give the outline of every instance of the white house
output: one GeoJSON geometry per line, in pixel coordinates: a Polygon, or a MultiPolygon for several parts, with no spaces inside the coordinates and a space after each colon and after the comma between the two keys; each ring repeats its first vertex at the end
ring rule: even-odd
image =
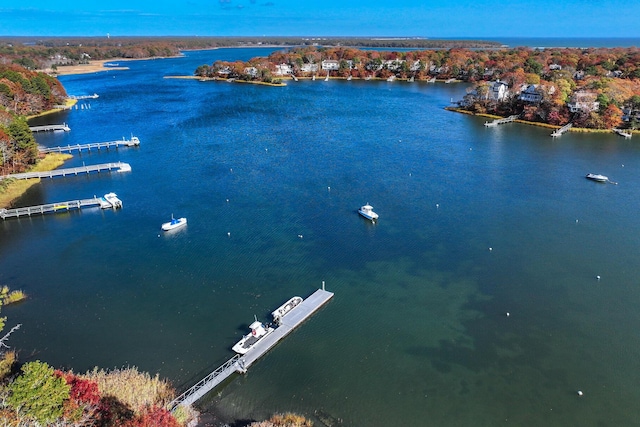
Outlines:
{"type": "Polygon", "coordinates": [[[339,61],[335,60],[323,60],[321,64],[322,70],[330,70],[328,71],[334,70],[338,70],[339,68],[339,61]]]}
{"type": "Polygon", "coordinates": [[[293,72],[292,68],[290,65],[286,64],[282,64],[276,65],[275,75],[291,75],[293,72]]]}
{"type": "Polygon", "coordinates": [[[302,65],[300,68],[301,71],[307,73],[313,72],[317,72],[318,70],[318,64],[314,63],[304,63],[306,64],[302,64],[302,65]]]}
{"type": "Polygon", "coordinates": [[[497,101],[502,101],[506,99],[509,94],[508,84],[499,80],[490,83],[489,88],[487,95],[487,99],[497,101]]]}
{"type": "Polygon", "coordinates": [[[599,107],[599,102],[596,101],[596,94],[592,92],[584,91],[576,91],[572,96],[570,101],[567,105],[572,113],[581,112],[579,111],[587,112],[596,111],[599,107]]]}
{"type": "Polygon", "coordinates": [[[258,75],[258,71],[256,67],[247,67],[244,69],[244,73],[252,77],[257,77],[258,75]]]}

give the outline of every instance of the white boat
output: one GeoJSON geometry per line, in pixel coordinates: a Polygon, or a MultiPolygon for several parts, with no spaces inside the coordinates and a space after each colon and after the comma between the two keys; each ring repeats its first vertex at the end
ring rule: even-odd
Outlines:
{"type": "Polygon", "coordinates": [[[114,208],[112,209],[122,208],[122,202],[117,196],[115,193],[111,192],[104,195],[101,199],[101,207],[104,208],[114,208]]]}
{"type": "Polygon", "coordinates": [[[594,181],[601,182],[605,182],[609,181],[608,177],[603,175],[590,173],[586,175],[586,178],[594,181]]]}
{"type": "Polygon", "coordinates": [[[283,317],[288,313],[295,307],[300,304],[304,300],[298,296],[294,296],[282,305],[277,309],[272,312],[273,319],[275,323],[279,325],[283,317]]]}
{"type": "Polygon", "coordinates": [[[374,221],[378,219],[378,214],[373,211],[373,207],[368,204],[366,204],[359,209],[358,212],[360,215],[372,221],[374,221]]]}
{"type": "Polygon", "coordinates": [[[347,77],[347,81],[351,81],[352,79],[352,75],[350,75],[347,77]]]}
{"type": "Polygon", "coordinates": [[[255,346],[260,340],[268,335],[275,330],[271,327],[266,327],[260,322],[256,320],[248,327],[252,330],[250,333],[242,337],[242,339],[232,347],[232,350],[240,354],[245,354],[255,346]]]}
{"type": "Polygon", "coordinates": [[[391,82],[395,80],[396,78],[396,76],[394,75],[389,76],[386,80],[386,81],[391,82]]]}
{"type": "Polygon", "coordinates": [[[167,231],[175,229],[183,226],[187,224],[187,219],[183,217],[182,218],[174,219],[173,214],[170,222],[163,223],[161,227],[163,231],[167,231]]]}

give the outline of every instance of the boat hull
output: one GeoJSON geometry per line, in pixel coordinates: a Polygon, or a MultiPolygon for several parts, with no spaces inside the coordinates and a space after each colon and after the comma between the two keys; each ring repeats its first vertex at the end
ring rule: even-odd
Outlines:
{"type": "Polygon", "coordinates": [[[168,231],[176,229],[184,226],[188,223],[186,218],[181,218],[174,221],[163,223],[161,227],[163,231],[168,231]]]}
{"type": "Polygon", "coordinates": [[[586,178],[593,181],[600,182],[607,182],[609,177],[601,175],[597,174],[591,174],[591,173],[586,175],[586,178]]]}

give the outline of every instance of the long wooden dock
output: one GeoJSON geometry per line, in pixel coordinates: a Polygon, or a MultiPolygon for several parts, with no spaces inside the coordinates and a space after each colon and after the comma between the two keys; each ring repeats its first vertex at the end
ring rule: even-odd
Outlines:
{"type": "Polygon", "coordinates": [[[22,173],[0,176],[0,179],[10,178],[19,179],[44,178],[51,178],[60,176],[75,175],[82,173],[99,172],[107,170],[108,171],[115,170],[119,172],[126,172],[131,171],[131,167],[128,163],[120,162],[113,163],[109,163],[85,166],[79,167],[59,169],[48,171],[22,173]]]}
{"type": "Polygon", "coordinates": [[[484,123],[485,126],[490,127],[496,126],[502,124],[509,123],[514,121],[520,116],[518,115],[513,115],[506,118],[498,119],[494,119],[493,121],[489,122],[488,121],[484,123]]]}
{"type": "Polygon", "coordinates": [[[116,208],[113,206],[103,198],[99,198],[94,196],[94,198],[69,201],[33,206],[10,209],[0,209],[0,217],[3,221],[9,218],[17,218],[23,216],[44,215],[50,213],[54,213],[65,212],[73,210],[77,210],[88,207],[116,208]]]}
{"type": "Polygon", "coordinates": [[[558,137],[560,136],[567,131],[572,127],[572,123],[569,123],[565,125],[551,133],[551,136],[554,137],[558,137]]]}
{"type": "Polygon", "coordinates": [[[39,126],[35,126],[29,127],[32,132],[51,131],[70,131],[70,128],[64,123],[62,124],[45,125],[39,126]]]}
{"type": "Polygon", "coordinates": [[[172,411],[180,405],[188,406],[194,403],[218,385],[235,373],[245,373],[249,367],[308,318],[312,315],[332,298],[334,294],[325,290],[323,282],[323,289],[319,289],[280,319],[280,325],[273,332],[261,339],[245,355],[236,355],[227,361],[192,387],[183,393],[167,405],[167,409],[172,411]]]}
{"type": "Polygon", "coordinates": [[[104,148],[108,149],[112,147],[119,148],[117,147],[123,146],[127,147],[138,146],[140,142],[138,137],[133,136],[128,140],[125,139],[112,141],[70,145],[66,146],[48,147],[39,147],[39,151],[42,153],[65,152],[79,151],[80,152],[84,150],[90,151],[94,149],[100,150],[104,148]]]}

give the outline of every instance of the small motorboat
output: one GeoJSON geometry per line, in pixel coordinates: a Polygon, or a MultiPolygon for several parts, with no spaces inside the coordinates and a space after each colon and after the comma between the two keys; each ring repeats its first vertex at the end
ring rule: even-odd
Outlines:
{"type": "Polygon", "coordinates": [[[608,182],[609,180],[610,179],[606,176],[599,174],[588,173],[586,176],[587,179],[592,180],[598,182],[608,182]]]}
{"type": "Polygon", "coordinates": [[[101,198],[100,203],[101,207],[104,209],[111,208],[115,209],[120,208],[122,208],[122,202],[117,196],[115,193],[111,192],[106,194],[101,198]]]}
{"type": "Polygon", "coordinates": [[[183,226],[187,224],[187,219],[183,217],[182,218],[174,219],[173,214],[170,222],[163,223],[161,227],[163,231],[169,231],[183,226]]]}
{"type": "Polygon", "coordinates": [[[252,331],[250,333],[242,337],[242,339],[232,347],[232,350],[239,354],[245,354],[255,346],[260,340],[268,335],[275,330],[271,327],[266,327],[259,321],[255,320],[249,327],[252,331]]]}
{"type": "Polygon", "coordinates": [[[282,305],[277,309],[272,312],[273,319],[275,324],[279,325],[283,317],[288,313],[295,307],[300,304],[304,300],[298,296],[294,296],[282,305]]]}
{"type": "Polygon", "coordinates": [[[370,220],[373,222],[379,218],[378,214],[373,211],[373,207],[368,204],[362,206],[358,211],[359,214],[365,218],[370,220]]]}

